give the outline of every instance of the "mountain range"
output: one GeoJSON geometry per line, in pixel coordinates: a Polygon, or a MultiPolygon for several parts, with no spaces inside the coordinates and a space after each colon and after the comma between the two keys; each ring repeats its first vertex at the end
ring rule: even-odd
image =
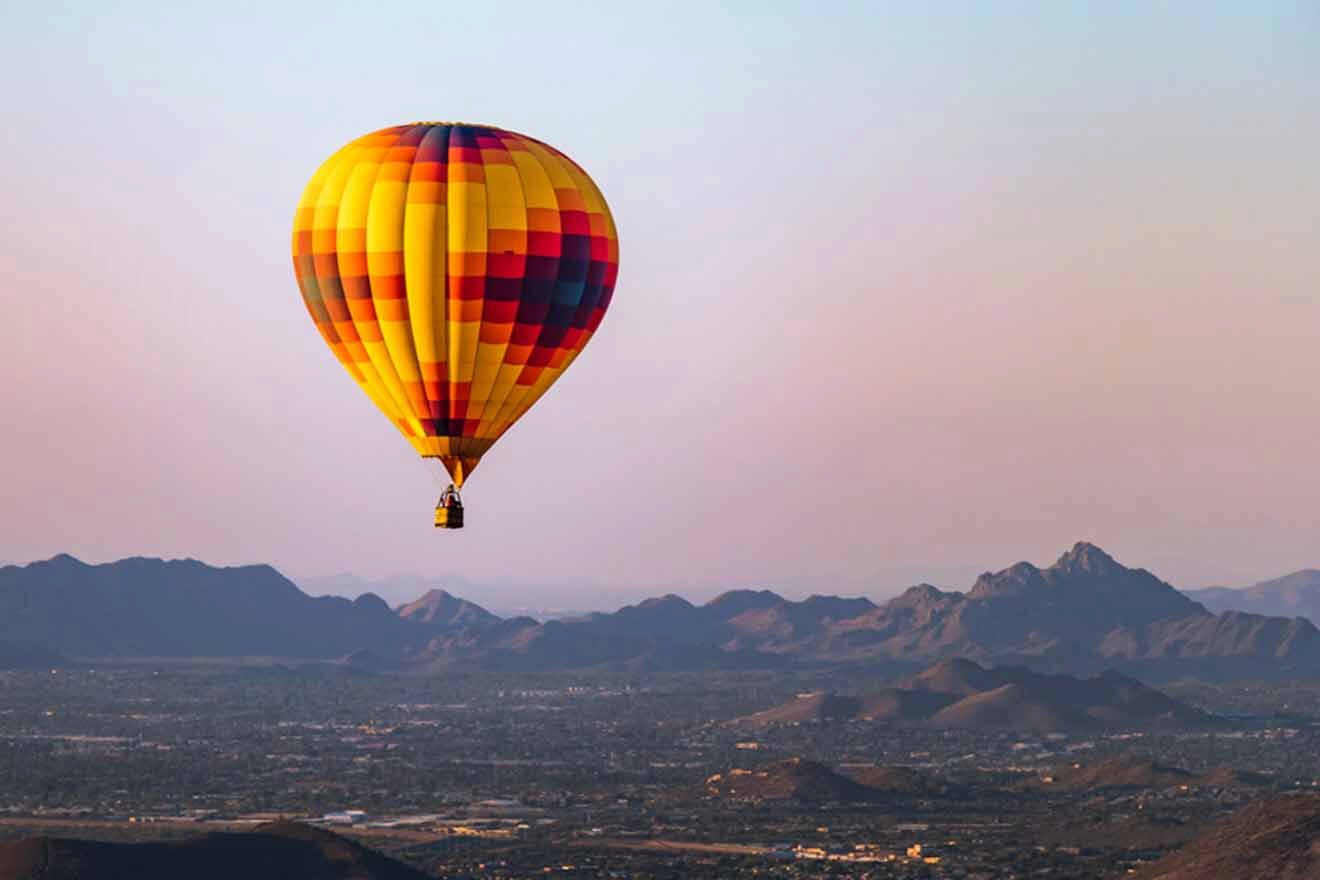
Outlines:
{"type": "Polygon", "coordinates": [[[523,669],[625,662],[648,667],[866,663],[927,664],[952,657],[1070,672],[1099,672],[1112,666],[1145,676],[1184,674],[1268,676],[1320,673],[1320,632],[1307,620],[1230,611],[1216,615],[1146,570],[1126,568],[1096,546],[1080,542],[1047,569],[1023,562],[998,572],[986,572],[965,594],[920,584],[881,606],[864,599],[817,596],[793,602],[768,591],[734,590],[698,607],[673,594],[649,600],[613,612],[541,624],[505,622],[474,639],[463,634],[444,635],[432,641],[424,659],[437,663],[475,661],[498,668],[523,669]]]}
{"type": "Polygon", "coordinates": [[[731,722],[735,725],[759,728],[777,724],[835,720],[860,720],[949,729],[989,730],[1004,729],[1062,730],[1205,726],[1214,721],[1202,712],[1112,670],[1093,678],[1035,672],[1023,667],[986,668],[968,659],[951,659],[940,662],[893,687],[855,698],[826,693],[803,695],[790,702],[731,722]]]}
{"type": "Polygon", "coordinates": [[[372,668],[405,667],[422,672],[461,664],[497,670],[534,670],[612,665],[637,669],[772,668],[792,665],[897,664],[915,668],[958,656],[993,664],[1078,673],[1097,673],[1111,666],[1143,676],[1182,674],[1274,676],[1320,674],[1320,632],[1304,619],[1230,611],[1216,614],[1145,570],[1126,568],[1096,546],[1080,542],[1045,569],[1025,562],[980,576],[966,593],[919,585],[880,606],[867,599],[817,595],[795,602],[767,590],[735,590],[697,606],[672,593],[608,612],[541,622],[528,617],[504,618],[438,589],[393,609],[372,592],[352,599],[309,596],[270,566],[215,568],[193,560],[129,559],[91,566],[66,555],[27,565],[0,567],[0,658],[61,654],[68,657],[239,656],[333,659],[346,657],[372,668]]]}
{"type": "Polygon", "coordinates": [[[1255,614],[1307,618],[1312,621],[1320,620],[1320,569],[1303,569],[1281,577],[1261,582],[1245,588],[1214,587],[1182,591],[1190,598],[1214,612],[1243,611],[1255,614]]]}

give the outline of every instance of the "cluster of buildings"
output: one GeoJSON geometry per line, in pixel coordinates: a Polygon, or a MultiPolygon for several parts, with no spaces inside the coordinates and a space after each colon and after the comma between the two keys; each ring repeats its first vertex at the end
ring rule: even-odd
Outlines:
{"type": "Polygon", "coordinates": [[[937,866],[942,860],[940,856],[932,854],[921,843],[915,843],[907,847],[903,853],[898,853],[875,844],[860,843],[848,848],[833,848],[797,845],[788,850],[794,858],[846,862],[871,863],[882,862],[886,863],[907,861],[937,866]]]}

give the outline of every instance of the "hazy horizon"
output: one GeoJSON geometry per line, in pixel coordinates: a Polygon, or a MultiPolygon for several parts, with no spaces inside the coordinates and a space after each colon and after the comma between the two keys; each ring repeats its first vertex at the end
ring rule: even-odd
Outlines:
{"type": "Polygon", "coordinates": [[[1079,539],[1180,586],[1242,585],[1320,564],[1315,534],[1320,430],[1320,7],[1285,3],[938,6],[878,5],[556,9],[405,6],[379,17],[328,4],[150,10],[123,4],[16,8],[0,38],[9,135],[1,144],[0,264],[10,292],[0,408],[9,420],[0,467],[0,558],[28,561],[65,551],[94,562],[139,555],[269,563],[297,577],[441,571],[482,584],[598,584],[631,596],[655,587],[701,596],[732,587],[869,583],[902,573],[996,570],[1022,559],[1046,565],[1079,539]],[[289,265],[289,229],[296,199],[316,166],[346,140],[388,124],[435,117],[484,121],[539,137],[572,155],[599,184],[616,218],[622,250],[618,288],[599,333],[557,387],[488,454],[466,490],[468,528],[437,535],[429,517],[437,490],[422,463],[337,366],[307,317],[289,265]]]}
{"type": "MultiPolygon", "coordinates": [[[[1024,561],[1045,569],[1055,560],[1015,560],[991,566],[930,566],[923,568],[879,570],[861,578],[826,581],[816,578],[701,586],[688,589],[681,585],[640,582],[622,585],[578,580],[474,579],[450,572],[396,572],[368,577],[348,571],[326,574],[309,574],[280,568],[282,574],[309,595],[334,595],[352,599],[370,591],[395,608],[421,597],[431,589],[441,589],[482,606],[502,616],[527,615],[539,618],[571,616],[578,613],[611,612],[623,606],[675,592],[698,606],[730,590],[769,590],[789,600],[801,600],[813,595],[864,597],[881,604],[913,586],[929,584],[947,591],[966,592],[984,572],[999,571],[1024,561]]],[[[1247,588],[1259,582],[1210,584],[1170,582],[1183,591],[1214,587],[1247,588]]],[[[0,559],[0,565],[24,565],[45,560],[18,562],[0,559]]],[[[81,559],[86,564],[101,564],[118,560],[81,559]]],[[[1269,580],[1296,572],[1289,570],[1260,580],[1269,580]]],[[[1131,569],[1144,567],[1117,559],[1131,569]]],[[[1159,571],[1152,572],[1167,581],[1159,571]]]]}

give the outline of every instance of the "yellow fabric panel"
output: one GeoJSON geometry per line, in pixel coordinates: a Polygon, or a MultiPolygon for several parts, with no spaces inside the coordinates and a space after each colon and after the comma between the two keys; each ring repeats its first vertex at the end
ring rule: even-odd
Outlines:
{"type": "Polygon", "coordinates": [[[487,241],[486,235],[487,195],[485,182],[460,181],[450,183],[448,190],[449,224],[448,247],[450,255],[473,254],[484,254],[487,241]]]}
{"type": "Polygon", "coordinates": [[[557,204],[552,183],[544,168],[536,156],[526,148],[509,151],[520,177],[524,193],[526,207],[557,210],[557,204]]]}
{"type": "Polygon", "coordinates": [[[499,438],[501,431],[495,430],[501,414],[507,407],[517,385],[516,381],[523,368],[522,364],[513,364],[505,363],[500,366],[490,393],[487,407],[483,413],[481,422],[477,430],[477,436],[494,440],[499,438]]]}
{"type": "MultiPolygon", "coordinates": [[[[538,143],[528,140],[526,144],[528,151],[536,158],[548,177],[554,189],[569,189],[573,187],[573,182],[564,169],[562,160],[550,150],[538,143]]],[[[554,206],[558,206],[557,199],[554,206]]]]}
{"type": "Polygon", "coordinates": [[[387,254],[401,254],[403,246],[403,230],[402,226],[403,210],[407,187],[406,182],[394,181],[376,181],[369,191],[369,203],[366,220],[366,246],[369,262],[372,257],[387,254]]]}
{"type": "Polygon", "coordinates": [[[448,343],[446,331],[446,271],[447,207],[443,204],[415,201],[410,196],[405,209],[404,228],[405,283],[413,340],[424,384],[429,384],[428,401],[434,409],[443,401],[443,390],[436,385],[449,381],[447,375],[439,375],[447,357],[448,343]]]}
{"type": "Polygon", "coordinates": [[[410,412],[421,424],[429,418],[430,409],[422,383],[403,287],[403,224],[407,183],[397,179],[410,167],[397,162],[387,162],[371,191],[366,230],[367,268],[371,282],[372,296],[384,346],[404,391],[410,412]],[[388,180],[384,172],[392,168],[388,180]]]}
{"type": "Polygon", "coordinates": [[[523,193],[523,188],[517,168],[510,164],[491,164],[486,167],[486,191],[488,203],[488,225],[489,229],[527,230],[526,203],[523,193]]]}
{"type": "Polygon", "coordinates": [[[487,200],[485,183],[468,180],[455,181],[455,168],[466,168],[466,165],[451,165],[448,192],[448,262],[451,285],[448,296],[448,371],[451,390],[450,415],[454,418],[464,418],[469,397],[467,392],[473,377],[481,311],[481,299],[464,299],[463,279],[472,279],[479,286],[484,273],[487,224],[487,200]]]}

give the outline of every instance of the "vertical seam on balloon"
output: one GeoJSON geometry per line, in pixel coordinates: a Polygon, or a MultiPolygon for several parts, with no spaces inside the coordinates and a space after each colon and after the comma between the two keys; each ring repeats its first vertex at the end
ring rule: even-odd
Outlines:
{"type": "MultiPolygon", "coordinates": [[[[463,432],[455,435],[451,428],[451,436],[455,438],[454,444],[457,448],[454,453],[460,458],[465,457],[469,439],[466,435],[467,415],[471,402],[471,387],[476,368],[475,358],[480,345],[480,328],[484,314],[486,281],[489,268],[488,263],[481,276],[482,293],[480,299],[480,311],[476,322],[477,328],[477,337],[472,350],[473,366],[472,374],[468,378],[468,398],[464,402],[463,432]]],[[[489,191],[485,176],[485,164],[479,147],[475,149],[477,162],[483,170],[481,183],[483,199],[486,203],[485,214],[489,216],[489,191]]],[[[462,130],[466,139],[476,143],[476,126],[454,126],[454,130],[462,130]]],[[[483,253],[489,258],[489,228],[484,228],[483,253]]],[[[467,476],[467,468],[464,468],[464,478],[467,476]]],[[[453,141],[451,132],[451,146],[453,141]]],[[[451,364],[455,360],[451,357],[451,364]]]]}
{"type": "MultiPolygon", "coordinates": [[[[610,235],[613,219],[603,195],[588,174],[575,161],[556,150],[555,153],[571,167],[569,174],[580,191],[589,190],[600,205],[603,222],[607,223],[606,236],[607,242],[613,239],[617,250],[617,233],[610,235]]],[[[606,285],[603,278],[599,292],[586,311],[582,337],[579,345],[566,355],[561,370],[561,376],[581,353],[594,335],[594,330],[589,329],[591,314],[599,307],[600,302],[605,296],[606,285]]],[[[590,282],[592,266],[597,262],[589,253],[586,278],[578,310],[582,310],[587,302],[587,294],[591,286],[590,282]]],[[[601,261],[603,268],[607,271],[609,263],[608,253],[605,260],[601,261]]]]}
{"type": "MultiPolygon", "coordinates": [[[[398,410],[369,358],[365,362],[352,361],[350,353],[349,359],[365,378],[360,384],[370,401],[377,406],[404,435],[409,436],[400,423],[407,423],[404,414],[398,410]]],[[[372,135],[368,135],[354,141],[329,161],[335,162],[335,167],[328,170],[315,204],[319,205],[325,191],[337,173],[351,174],[351,170],[361,149],[361,141],[372,135]]],[[[338,276],[338,246],[336,233],[335,247],[331,252],[336,272],[335,282],[339,285],[339,298],[343,300],[343,308],[347,311],[347,299],[343,291],[342,281],[338,276]]],[[[324,304],[326,288],[325,280],[313,260],[313,270],[324,304]]],[[[337,227],[337,216],[343,193],[341,188],[338,194],[333,196],[333,206],[336,217],[335,227],[337,227]]],[[[339,333],[331,321],[331,327],[346,352],[349,344],[339,333]]],[[[356,325],[350,314],[348,323],[353,326],[356,334],[356,325]]],[[[313,218],[313,235],[317,227],[313,218]]],[[[315,247],[313,238],[313,255],[315,258],[315,247]]],[[[357,344],[362,345],[360,339],[357,344]]]]}
{"type": "Polygon", "coordinates": [[[458,349],[451,338],[452,315],[455,311],[451,306],[453,291],[451,267],[452,249],[450,245],[451,229],[455,221],[451,202],[454,192],[454,164],[451,160],[451,152],[454,148],[455,133],[461,131],[461,126],[455,124],[450,126],[445,148],[446,154],[444,169],[445,181],[446,219],[444,259],[444,318],[443,329],[446,339],[446,362],[445,379],[447,386],[446,435],[449,441],[449,457],[455,456],[462,441],[455,440],[454,426],[456,422],[457,402],[455,396],[459,376],[458,349]]]}
{"type": "MultiPolygon", "coordinates": [[[[530,243],[531,231],[530,210],[526,185],[521,172],[516,174],[523,202],[524,225],[526,229],[526,239],[523,271],[519,286],[518,307],[514,314],[513,327],[516,331],[518,322],[517,317],[527,290],[527,266],[530,259],[530,243]]],[[[503,412],[506,401],[517,384],[515,375],[513,382],[498,401],[492,400],[493,412],[486,421],[488,438],[492,442],[498,438],[499,419],[503,412]]],[[[521,140],[523,137],[510,132],[500,131],[498,136],[508,153],[507,139],[521,140]]],[[[501,363],[497,371],[496,379],[506,366],[503,361],[512,342],[512,336],[509,343],[504,345],[501,363]]],[[[526,152],[535,161],[535,155],[526,152]]],[[[514,162],[515,170],[518,165],[514,162]]]]}
{"type": "MultiPolygon", "coordinates": [[[[437,375],[435,384],[440,396],[433,400],[428,390],[420,357],[417,357],[419,372],[423,374],[423,390],[428,406],[438,415],[426,418],[437,438],[447,438],[449,432],[440,430],[442,424],[447,425],[450,391],[447,370],[447,356],[442,356],[447,349],[446,327],[447,323],[446,302],[447,280],[447,224],[439,221],[443,215],[441,202],[435,202],[432,223],[427,235],[430,246],[429,275],[429,294],[432,300],[428,308],[430,315],[429,325],[413,331],[415,338],[421,331],[429,334],[430,349],[436,357],[436,366],[446,364],[445,375],[437,375]],[[441,246],[436,248],[437,242],[446,242],[441,246]]],[[[419,149],[433,137],[441,143],[435,153],[440,157],[441,175],[447,175],[443,168],[447,163],[448,137],[449,126],[431,124],[419,145],[419,149]]],[[[408,220],[408,214],[418,163],[415,155],[405,195],[405,230],[408,220]]],[[[447,187],[447,181],[443,176],[433,183],[438,187],[447,187]]],[[[405,269],[407,252],[405,239],[405,269]]],[[[414,338],[414,353],[418,348],[414,338]]],[[[410,308],[410,321],[414,318],[410,308]]]]}
{"type": "MultiPolygon", "coordinates": [[[[364,339],[361,343],[369,361],[380,378],[385,393],[393,401],[401,416],[407,421],[411,414],[411,421],[417,423],[417,430],[422,427],[414,413],[387,347],[384,342],[382,333],[381,347],[385,353],[379,366],[372,356],[372,349],[364,339]]],[[[362,256],[365,270],[367,256],[366,237],[370,211],[371,194],[382,170],[384,163],[378,162],[366,194],[366,208],[362,219],[363,249],[362,256]]],[[[383,147],[386,151],[397,143],[401,135],[397,129],[392,131],[387,129],[375,134],[380,137],[393,138],[383,147]]],[[[336,255],[342,286],[343,272],[343,252],[337,247],[341,223],[336,221],[336,255]]],[[[370,322],[365,318],[360,322],[350,309],[350,318],[361,340],[364,327],[369,327],[370,322]]],[[[370,271],[366,274],[368,296],[373,314],[376,310],[371,288],[370,271]]],[[[343,215],[343,193],[341,192],[338,214],[343,215]]],[[[375,316],[376,331],[381,332],[379,317],[375,316]]],[[[349,175],[350,183],[355,170],[359,160],[349,175]]],[[[345,289],[346,305],[348,300],[345,289]]]]}
{"type": "MultiPolygon", "coordinates": [[[[527,241],[530,235],[527,193],[523,178],[513,159],[506,140],[510,133],[496,129],[491,129],[493,135],[500,143],[506,154],[510,154],[510,162],[521,196],[524,231],[524,262],[522,276],[519,280],[519,288],[517,302],[520,307],[526,284],[527,241]]],[[[503,404],[508,395],[507,389],[499,399],[489,398],[483,410],[483,416],[478,425],[478,434],[483,423],[492,429],[496,423],[495,419],[502,410],[503,404]]],[[[492,380],[492,393],[505,366],[504,360],[512,339],[500,345],[500,359],[494,368],[495,374],[492,380]]],[[[517,318],[516,309],[512,325],[516,328],[517,318]]],[[[488,231],[490,226],[488,209],[488,231]]],[[[483,327],[486,321],[483,313],[483,327]]]]}
{"type": "MultiPolygon", "coordinates": [[[[473,426],[472,437],[467,437],[467,423],[470,419],[470,414],[480,366],[479,356],[483,345],[481,338],[485,326],[486,314],[486,305],[490,288],[491,252],[491,229],[493,194],[489,179],[490,167],[485,162],[484,150],[480,144],[478,132],[491,132],[489,128],[484,129],[475,127],[470,130],[483,168],[482,184],[485,194],[485,227],[486,233],[485,256],[485,267],[482,284],[481,315],[477,322],[477,335],[473,355],[473,370],[469,385],[468,416],[465,420],[464,447],[468,445],[467,441],[476,439],[476,430],[480,425],[480,420],[473,426]]],[[[481,408],[484,417],[486,402],[483,401],[481,408]]]]}
{"type": "MultiPolygon", "coordinates": [[[[530,392],[527,398],[520,402],[521,412],[518,417],[525,413],[548,392],[554,382],[544,386],[537,392],[530,392]]],[[[559,203],[561,235],[560,260],[558,276],[562,276],[564,269],[564,240],[566,236],[564,230],[563,219],[564,207],[559,203]]],[[[542,347],[543,340],[548,339],[548,333],[551,329],[549,324],[550,312],[548,311],[546,317],[546,322],[542,324],[541,330],[533,349],[533,356],[537,347],[542,347]]],[[[550,159],[554,161],[562,161],[562,155],[555,149],[546,145],[541,145],[548,151],[550,159]]],[[[586,276],[584,275],[578,295],[577,303],[574,307],[575,311],[585,293],[586,287],[586,276]]],[[[570,178],[570,182],[576,191],[577,184],[565,170],[561,168],[562,172],[570,178]]],[[[560,367],[555,379],[556,383],[564,369],[560,367]]],[[[561,277],[556,277],[555,288],[557,292],[561,277]]],[[[552,292],[551,307],[552,312],[554,305],[554,295],[552,292]]],[[[540,369],[552,369],[548,364],[540,369]]],[[[588,271],[590,264],[590,260],[588,255],[588,271]]],[[[555,200],[559,201],[557,191],[555,200]]],[[[561,346],[556,343],[556,348],[561,346]]]]}
{"type": "Polygon", "coordinates": [[[440,254],[440,268],[439,277],[442,286],[440,300],[440,317],[436,329],[443,338],[445,356],[444,357],[443,396],[446,451],[451,451],[449,439],[452,435],[450,413],[454,391],[450,377],[450,363],[452,356],[448,337],[450,280],[448,263],[449,257],[449,248],[448,239],[451,220],[448,207],[449,177],[449,151],[454,129],[454,125],[444,125],[443,161],[442,168],[445,191],[445,207],[443,228],[437,232],[437,240],[443,243],[440,254]]]}
{"type": "MultiPolygon", "coordinates": [[[[484,325],[490,275],[491,215],[492,194],[485,157],[478,138],[478,132],[491,130],[475,126],[469,128],[476,150],[476,154],[482,168],[482,185],[485,201],[485,214],[484,223],[485,239],[484,250],[485,258],[482,276],[482,294],[473,353],[473,367],[468,387],[469,398],[468,409],[469,413],[472,403],[472,392],[475,385],[479,366],[477,358],[481,350],[481,333],[484,325]]],[[[472,426],[471,437],[468,431],[468,412],[465,412],[464,433],[460,443],[463,458],[472,457],[469,447],[474,446],[475,435],[479,422],[472,426]]],[[[464,479],[468,477],[475,464],[470,468],[464,462],[464,479]]],[[[481,453],[477,453],[475,457],[479,458],[481,453]]]]}
{"type": "MultiPolygon", "coordinates": [[[[537,398],[527,399],[531,392],[529,387],[527,394],[502,406],[492,427],[493,439],[498,439],[522,417],[537,398]]],[[[555,259],[555,277],[559,274],[563,256],[563,232],[562,209],[554,185],[554,176],[549,171],[535,150],[528,151],[532,159],[542,170],[550,184],[550,192],[555,201],[556,211],[559,215],[559,247],[555,259]]],[[[518,382],[526,368],[527,364],[525,360],[515,380],[514,388],[518,387],[518,382]]],[[[527,141],[548,150],[547,146],[531,138],[523,138],[527,141]]],[[[528,359],[534,353],[536,345],[534,340],[528,359]]],[[[543,318],[541,327],[538,331],[537,340],[545,325],[543,318]]],[[[554,293],[553,280],[550,296],[552,302],[554,293]]]]}
{"type": "MultiPolygon", "coordinates": [[[[377,169],[367,200],[368,204],[364,232],[364,257],[367,268],[368,288],[376,315],[376,321],[382,335],[382,343],[395,376],[403,391],[405,402],[419,423],[429,422],[429,409],[425,412],[418,411],[399,370],[401,359],[406,367],[410,362],[416,373],[418,382],[422,383],[420,362],[417,357],[413,341],[405,286],[403,296],[404,322],[408,328],[406,335],[406,351],[396,351],[382,321],[377,298],[377,285],[371,269],[371,251],[366,242],[370,240],[373,214],[372,206],[377,194],[381,177],[387,163],[383,160],[377,169]]],[[[402,199],[398,216],[390,220],[397,221],[399,245],[400,272],[404,273],[402,263],[404,251],[403,226],[407,205],[407,182],[405,179],[402,199]]],[[[414,126],[401,133],[389,149],[394,148],[418,127],[414,126]]],[[[420,396],[425,404],[425,393],[423,389],[420,396]]],[[[413,164],[409,161],[409,177],[413,164]]],[[[406,272],[403,280],[406,286],[406,272]]],[[[427,436],[423,428],[423,437],[427,436]]]]}

